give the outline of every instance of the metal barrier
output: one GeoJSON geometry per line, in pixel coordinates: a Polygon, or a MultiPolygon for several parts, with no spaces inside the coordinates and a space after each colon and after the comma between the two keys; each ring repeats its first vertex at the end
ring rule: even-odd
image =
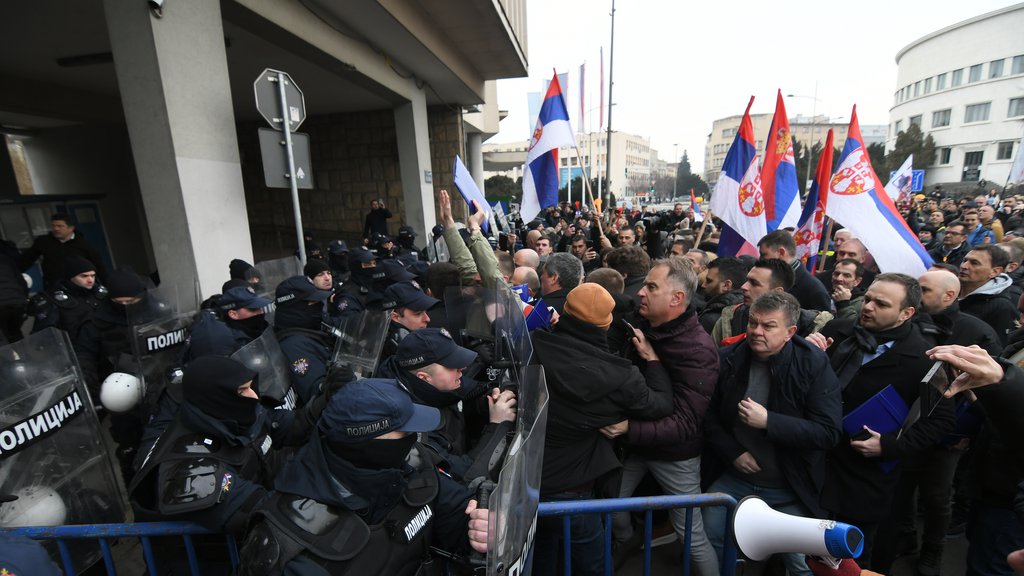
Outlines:
{"type": "MultiPolygon", "coordinates": [[[[49,526],[2,529],[0,531],[14,535],[27,537],[36,540],[55,541],[61,558],[65,574],[76,574],[67,540],[81,540],[85,539],[98,540],[107,574],[113,576],[117,574],[114,563],[110,540],[121,538],[138,538],[142,544],[144,560],[149,574],[158,574],[158,569],[151,539],[159,537],[180,537],[184,545],[191,574],[196,576],[200,575],[199,562],[193,541],[193,536],[218,534],[197,524],[186,522],[155,522],[151,523],[137,523],[49,526]]],[[[229,535],[219,534],[225,538],[229,559],[233,568],[239,565],[238,549],[234,538],[229,535]]]]}
{"type": "MultiPolygon", "coordinates": [[[[731,526],[733,512],[737,504],[735,499],[723,493],[711,493],[694,496],[680,495],[589,500],[541,502],[538,509],[538,517],[562,516],[563,520],[564,575],[569,576],[571,572],[570,520],[572,516],[584,514],[604,514],[605,574],[611,576],[614,572],[612,554],[612,512],[644,511],[644,538],[643,575],[649,576],[651,569],[652,514],[654,510],[681,508],[686,508],[683,566],[683,576],[690,576],[690,555],[693,508],[724,506],[728,511],[726,526],[731,526]]],[[[732,538],[727,536],[720,567],[722,576],[734,576],[737,559],[737,551],[732,538]]]]}

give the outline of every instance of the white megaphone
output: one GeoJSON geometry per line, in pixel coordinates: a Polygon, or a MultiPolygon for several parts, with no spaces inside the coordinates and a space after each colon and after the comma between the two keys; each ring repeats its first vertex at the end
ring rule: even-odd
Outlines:
{"type": "Polygon", "coordinates": [[[857,558],[863,550],[863,533],[853,525],[827,520],[794,516],[774,510],[759,497],[749,495],[738,503],[733,518],[733,532],[739,551],[750,560],[761,561],[776,553],[798,553],[818,557],[827,561],[836,561],[843,558],[857,558]]]}

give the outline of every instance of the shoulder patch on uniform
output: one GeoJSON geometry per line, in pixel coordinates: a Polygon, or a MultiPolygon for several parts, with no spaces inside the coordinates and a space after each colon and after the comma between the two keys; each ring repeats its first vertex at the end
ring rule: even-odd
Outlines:
{"type": "Polygon", "coordinates": [[[225,472],[222,478],[220,485],[220,494],[217,501],[219,501],[229,492],[232,486],[233,477],[231,473],[225,472]]]}
{"type": "Polygon", "coordinates": [[[309,361],[305,358],[298,358],[292,365],[292,371],[297,374],[301,376],[305,375],[309,368],[309,361]]]}

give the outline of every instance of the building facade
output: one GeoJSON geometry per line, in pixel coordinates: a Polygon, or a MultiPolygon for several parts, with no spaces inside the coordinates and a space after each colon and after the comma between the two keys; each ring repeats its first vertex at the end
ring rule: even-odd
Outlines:
{"type": "MultiPolygon", "coordinates": [[[[254,99],[254,83],[265,68],[286,71],[304,94],[305,119],[299,130],[309,135],[310,168],[297,202],[305,233],[322,245],[333,239],[362,243],[363,219],[372,200],[382,198],[394,214],[387,227],[394,234],[402,224],[413,226],[422,238],[436,222],[435,193],[451,184],[453,160],[458,154],[482,184],[482,141],[499,130],[495,79],[527,76],[526,0],[454,0],[450,2],[355,0],[341,4],[329,0],[181,2],[43,0],[0,4],[0,19],[8,24],[0,40],[0,131],[7,146],[0,147],[0,237],[25,248],[48,229],[50,213],[69,212],[79,231],[102,253],[106,266],[127,266],[176,287],[179,293],[219,293],[232,258],[260,261],[293,254],[299,246],[290,191],[266,184],[257,129],[267,127],[254,99]]],[[[289,118],[303,116],[297,106],[289,118]]]]}
{"type": "Polygon", "coordinates": [[[984,14],[939,30],[914,41],[897,53],[898,74],[888,133],[887,149],[893,149],[898,134],[914,124],[934,139],[937,149],[935,164],[926,169],[925,185],[986,182],[1001,186],[1005,183],[1024,131],[1024,32],[1024,3],[984,14]]]}

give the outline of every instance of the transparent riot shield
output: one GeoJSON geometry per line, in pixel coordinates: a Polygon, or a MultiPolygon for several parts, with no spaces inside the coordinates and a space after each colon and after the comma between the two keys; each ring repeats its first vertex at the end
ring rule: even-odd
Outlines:
{"type": "Polygon", "coordinates": [[[180,370],[180,363],[188,335],[198,307],[190,295],[182,299],[173,286],[155,288],[146,292],[143,300],[145,316],[130,319],[133,335],[132,349],[134,357],[130,367],[118,362],[118,371],[133,373],[140,377],[144,385],[143,408],[148,415],[155,409],[160,394],[180,370]]]}
{"type": "MultiPolygon", "coordinates": [[[[13,495],[19,499],[0,505],[0,527],[73,524],[119,523],[129,521],[129,507],[125,491],[115,470],[115,463],[104,439],[104,435],[67,336],[64,332],[51,328],[34,334],[15,344],[0,348],[0,496],[13,495]]],[[[99,558],[100,552],[94,545],[69,543],[76,571],[80,573],[99,558]]],[[[49,552],[56,561],[59,557],[54,546],[49,552]]]]}
{"type": "Polygon", "coordinates": [[[366,310],[359,314],[346,318],[340,327],[331,330],[332,334],[336,337],[332,365],[348,363],[359,376],[370,377],[376,369],[387,333],[390,320],[390,311],[366,310]]]}
{"type": "Polygon", "coordinates": [[[286,409],[295,409],[295,394],[290,385],[289,372],[289,364],[282,351],[277,340],[272,327],[265,329],[262,335],[238,350],[230,356],[258,374],[258,392],[261,398],[269,398],[286,409]]]}
{"type": "Polygon", "coordinates": [[[427,243],[427,254],[430,262],[448,262],[450,259],[450,255],[447,244],[443,236],[440,236],[427,243]]]}
{"type": "Polygon", "coordinates": [[[278,284],[290,277],[303,274],[302,266],[298,258],[294,256],[288,256],[282,258],[259,262],[254,265],[255,270],[250,273],[260,279],[252,286],[258,295],[273,299],[278,284]]]}
{"type": "Polygon", "coordinates": [[[540,493],[544,444],[547,419],[548,394],[543,368],[537,365],[523,367],[517,406],[516,432],[498,480],[497,486],[490,496],[489,532],[490,536],[490,550],[487,556],[487,574],[530,575],[532,567],[532,551],[540,493]]]}
{"type": "Polygon", "coordinates": [[[531,384],[524,378],[525,367],[532,361],[533,347],[526,319],[523,314],[522,301],[516,291],[504,282],[499,282],[494,291],[495,320],[493,330],[495,345],[495,364],[506,369],[507,377],[518,387],[531,384]]]}
{"type": "Polygon", "coordinates": [[[494,287],[449,288],[445,293],[445,312],[444,327],[449,331],[456,342],[481,354],[487,362],[486,377],[476,376],[477,380],[486,380],[499,387],[517,389],[522,383],[522,367],[528,364],[532,355],[532,345],[523,313],[522,303],[517,294],[505,283],[500,282],[494,287]]]}

